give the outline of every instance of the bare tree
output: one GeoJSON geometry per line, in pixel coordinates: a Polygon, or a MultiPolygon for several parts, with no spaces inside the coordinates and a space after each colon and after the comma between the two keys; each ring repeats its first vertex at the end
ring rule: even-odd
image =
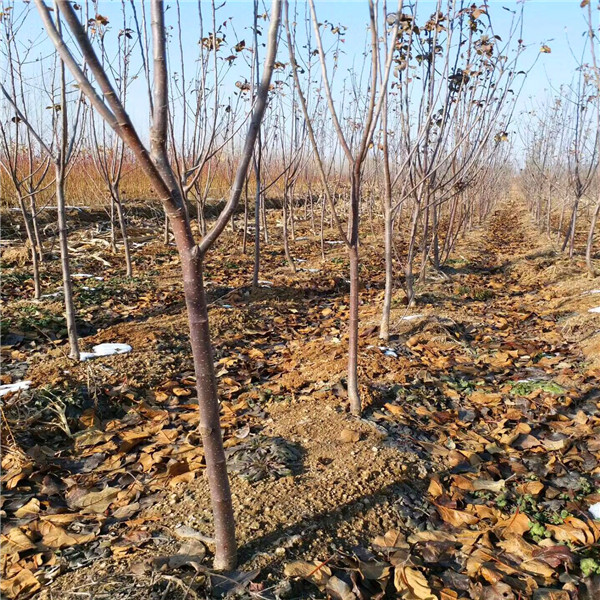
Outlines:
{"type": "Polygon", "coordinates": [[[25,22],[27,14],[27,8],[19,15],[15,15],[14,10],[5,11],[2,20],[3,27],[2,50],[7,60],[9,79],[8,88],[2,87],[5,104],[5,120],[0,120],[0,148],[1,156],[0,165],[7,174],[13,187],[24,222],[27,239],[31,253],[34,288],[34,299],[41,299],[40,263],[45,259],[37,219],[37,196],[52,184],[47,178],[51,162],[50,156],[39,143],[28,124],[33,120],[26,97],[23,70],[23,65],[29,58],[32,47],[32,42],[21,51],[15,43],[19,30],[25,22]],[[18,105],[21,118],[14,110],[18,105]]]}
{"type": "MultiPolygon", "coordinates": [[[[118,220],[125,259],[127,277],[133,277],[133,268],[130,247],[127,232],[127,225],[121,195],[121,185],[125,156],[125,144],[107,125],[105,121],[91,116],[89,126],[91,137],[90,152],[96,170],[100,175],[105,184],[110,196],[111,244],[116,253],[116,241],[115,212],[118,220]]],[[[125,5],[123,5],[123,22],[122,27],[117,34],[117,52],[113,62],[108,59],[105,42],[107,31],[108,21],[104,18],[97,18],[90,29],[90,38],[98,40],[99,50],[103,68],[111,71],[118,86],[120,97],[126,107],[127,95],[131,77],[129,71],[132,52],[133,32],[127,27],[125,5]]]]}
{"type": "MultiPolygon", "coordinates": [[[[66,324],[69,343],[69,357],[79,361],[79,346],[69,258],[68,237],[68,227],[66,215],[65,184],[70,163],[76,152],[82,129],[80,125],[83,118],[84,106],[80,92],[76,92],[75,110],[69,126],[66,73],[64,62],[55,55],[50,85],[48,91],[51,128],[54,142],[48,143],[42,139],[42,133],[37,131],[31,121],[27,119],[20,107],[20,100],[24,102],[23,96],[19,97],[16,92],[17,88],[13,80],[12,95],[1,85],[2,92],[12,105],[16,115],[16,119],[27,127],[32,137],[34,137],[54,166],[54,180],[57,209],[57,217],[66,324]],[[58,84],[54,80],[58,76],[58,84]]],[[[48,12],[48,18],[59,36],[62,26],[60,18],[57,13],[54,22],[48,12]]]]}
{"type": "MultiPolygon", "coordinates": [[[[591,2],[587,1],[587,20],[591,59],[590,72],[591,70],[591,77],[595,84],[595,111],[596,131],[600,131],[600,66],[598,62],[597,52],[600,45],[598,31],[598,25],[594,26],[594,22],[591,2]]],[[[592,215],[586,243],[586,264],[588,273],[592,278],[596,274],[592,260],[592,253],[594,238],[594,234],[600,211],[600,185],[598,185],[596,203],[592,215]]],[[[600,143],[600,138],[596,137],[596,144],[600,143]]],[[[585,1],[581,6],[586,6],[585,1]]],[[[597,151],[596,158],[600,152],[597,151]]],[[[600,5],[597,10],[600,11],[600,5]]]]}
{"type": "Polygon", "coordinates": [[[280,0],[273,0],[266,58],[261,81],[253,108],[242,154],[228,200],[213,226],[198,244],[194,240],[189,219],[173,167],[167,152],[169,123],[168,112],[168,80],[164,4],[159,0],[151,0],[151,20],[153,63],[152,115],[150,135],[150,151],[145,147],[130,119],[109,77],[99,61],[87,35],[72,6],[67,0],[57,0],[57,5],[67,24],[80,52],[104,97],[98,94],[51,19],[48,9],[42,0],[36,0],[37,7],[49,37],[92,106],[128,146],[150,180],[161,200],[173,231],[181,262],[193,357],[197,382],[197,390],[200,413],[200,430],[204,447],[214,518],[216,551],[214,564],[216,569],[232,569],[236,563],[235,525],[219,420],[219,405],[209,329],[207,304],[203,280],[203,264],[206,253],[224,230],[238,204],[267,100],[270,81],[276,54],[281,5],[280,0]]]}

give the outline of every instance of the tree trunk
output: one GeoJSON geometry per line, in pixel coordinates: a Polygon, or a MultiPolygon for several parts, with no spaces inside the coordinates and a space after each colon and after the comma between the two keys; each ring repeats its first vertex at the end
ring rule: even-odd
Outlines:
{"type": "Polygon", "coordinates": [[[427,262],[430,248],[428,242],[430,218],[430,209],[429,204],[430,198],[429,194],[426,194],[425,199],[425,213],[424,218],[425,220],[422,241],[421,254],[421,263],[419,275],[419,280],[424,282],[427,270],[427,262]]]}
{"type": "Polygon", "coordinates": [[[64,190],[64,172],[58,163],[55,168],[56,184],[57,212],[59,235],[59,242],[64,295],[66,324],[70,350],[69,356],[75,360],[79,360],[80,356],[73,298],[68,245],[68,231],[66,217],[64,190]]]}
{"type": "Polygon", "coordinates": [[[44,262],[44,256],[43,247],[39,230],[37,215],[37,210],[35,198],[35,193],[34,195],[30,189],[30,199],[31,221],[37,249],[39,261],[40,264],[44,262]]]}
{"type": "Polygon", "coordinates": [[[194,363],[200,418],[199,426],[207,465],[206,469],[214,518],[216,553],[213,567],[217,570],[229,570],[235,568],[237,559],[234,518],[225,456],[223,448],[219,414],[220,413],[212,348],[211,347],[207,304],[203,281],[203,260],[195,245],[191,251],[180,250],[184,285],[184,290],[189,324],[191,345],[194,363]]]}
{"type": "Polygon", "coordinates": [[[392,297],[393,291],[393,250],[392,246],[393,224],[391,216],[391,198],[386,194],[384,209],[384,238],[385,248],[384,252],[385,258],[385,286],[382,315],[379,337],[386,342],[389,340],[389,327],[392,297]]]}
{"type": "Polygon", "coordinates": [[[126,277],[132,277],[133,275],[132,261],[125,217],[122,204],[120,198],[118,188],[112,190],[114,205],[115,203],[124,248],[124,252],[126,263],[126,277]]]}
{"type": "Polygon", "coordinates": [[[586,264],[588,272],[591,278],[596,276],[595,271],[592,260],[592,251],[593,247],[594,233],[600,211],[600,198],[596,204],[594,212],[592,216],[590,227],[588,232],[586,248],[586,264]]]}
{"type": "Polygon", "coordinates": [[[110,242],[112,253],[117,254],[116,232],[115,220],[115,200],[114,195],[115,194],[111,193],[110,206],[110,221],[111,229],[110,242]]]}
{"type": "Polygon", "coordinates": [[[358,388],[358,337],[359,315],[359,260],[358,245],[360,189],[360,173],[356,169],[352,175],[352,182],[349,227],[350,225],[349,248],[350,276],[349,328],[348,351],[348,396],[351,412],[358,416],[361,412],[361,401],[358,388]]]}
{"type": "Polygon", "coordinates": [[[289,194],[287,184],[284,189],[283,202],[283,233],[284,251],[286,259],[289,265],[292,272],[296,274],[296,269],[294,261],[291,255],[289,247],[288,230],[288,206],[289,194]]]}
{"type": "Polygon", "coordinates": [[[253,270],[252,289],[255,290],[258,288],[258,284],[260,267],[260,250],[261,210],[261,197],[260,174],[260,166],[258,161],[261,160],[254,157],[254,167],[256,183],[254,221],[255,221],[254,250],[254,263],[253,270]]]}
{"type": "Polygon", "coordinates": [[[440,261],[439,238],[438,230],[439,220],[439,207],[435,205],[432,208],[432,239],[433,259],[433,263],[434,269],[439,271],[440,267],[440,261]]]}
{"type": "Polygon", "coordinates": [[[35,236],[33,223],[31,218],[27,211],[25,204],[20,192],[18,192],[18,200],[24,221],[27,239],[30,245],[33,271],[34,291],[34,299],[39,300],[41,296],[41,288],[39,268],[39,260],[38,249],[35,236]]]}
{"type": "Polygon", "coordinates": [[[243,230],[242,249],[242,253],[245,255],[247,252],[247,244],[248,222],[248,206],[249,202],[248,195],[248,179],[246,176],[245,183],[244,210],[244,221],[243,230]]]}
{"type": "Polygon", "coordinates": [[[405,269],[405,281],[408,307],[411,307],[415,305],[414,274],[413,266],[416,244],[416,239],[420,209],[419,202],[415,201],[412,218],[410,237],[405,269]]]}

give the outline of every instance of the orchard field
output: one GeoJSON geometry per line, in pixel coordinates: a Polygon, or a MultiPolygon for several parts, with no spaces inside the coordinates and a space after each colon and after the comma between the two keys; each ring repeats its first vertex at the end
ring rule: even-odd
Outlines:
{"type": "Polygon", "coordinates": [[[475,600],[592,600],[600,598],[600,253],[596,232],[600,203],[600,82],[599,5],[585,1],[545,6],[548,32],[537,31],[526,3],[339,2],[84,2],[0,2],[0,123],[2,362],[0,402],[2,424],[1,593],[5,598],[189,600],[193,598],[475,600]],[[553,19],[571,19],[568,44],[551,39],[553,19]],[[567,53],[571,71],[560,70],[567,53]]]}

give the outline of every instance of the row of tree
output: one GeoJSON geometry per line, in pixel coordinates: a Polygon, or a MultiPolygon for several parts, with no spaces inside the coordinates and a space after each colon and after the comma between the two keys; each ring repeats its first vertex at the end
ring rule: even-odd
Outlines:
{"type": "MultiPolygon", "coordinates": [[[[2,52],[8,64],[1,86],[4,119],[0,119],[0,148],[3,179],[22,214],[33,268],[36,299],[41,297],[40,264],[48,258],[37,217],[43,205],[55,200],[71,358],[80,358],[69,263],[66,192],[83,176],[108,202],[114,251],[122,244],[128,277],[133,274],[132,251],[128,241],[124,191],[128,175],[143,173],[164,212],[164,243],[174,242],[179,253],[196,375],[200,422],[215,521],[216,569],[231,569],[236,563],[235,528],[219,422],[219,407],[203,278],[205,256],[229,224],[237,232],[244,252],[253,227],[255,259],[252,286],[259,284],[261,246],[269,242],[266,198],[275,198],[281,214],[283,247],[290,270],[295,271],[293,244],[298,218],[309,221],[325,257],[325,230],[330,225],[347,249],[349,261],[348,396],[351,412],[360,414],[358,355],[361,223],[365,218],[384,238],[385,288],[379,337],[389,339],[392,298],[401,281],[410,307],[417,301],[415,282],[425,280],[428,270],[440,273],[461,234],[483,221],[499,199],[508,195],[514,171],[509,137],[516,101],[527,73],[518,66],[525,46],[519,35],[523,13],[514,13],[502,36],[496,33],[487,6],[437,0],[434,13],[424,13],[416,2],[407,7],[368,0],[368,31],[360,61],[342,70],[348,31],[343,25],[319,21],[314,0],[300,6],[273,0],[269,14],[262,14],[255,0],[250,43],[236,36],[233,20],[221,21],[216,5],[197,2],[198,45],[189,50],[180,2],[121,3],[118,20],[101,15],[95,3],[56,0],[52,7],[35,0],[35,8],[10,4],[2,7],[2,52]],[[26,34],[40,20],[51,46],[26,34]],[[212,207],[209,200],[224,182],[230,182],[223,203],[212,207]],[[215,218],[207,219],[207,210],[221,207],[215,218]],[[48,107],[40,107],[39,94],[48,98],[48,107]]],[[[543,112],[543,124],[530,127],[522,181],[536,190],[530,197],[539,221],[550,223],[555,211],[556,190],[546,172],[558,173],[556,144],[568,144],[562,109],[554,105],[543,112]]],[[[597,135],[590,135],[589,111],[578,110],[575,168],[578,181],[569,229],[574,232],[581,197],[591,188],[597,162],[597,135]]],[[[580,100],[598,107],[596,57],[581,78],[580,100]],[[589,99],[588,88],[596,82],[596,99],[589,99]]],[[[590,41],[595,43],[590,7],[590,41]]],[[[573,250],[573,233],[565,242],[573,250]]]]}
{"type": "Polygon", "coordinates": [[[585,255],[587,271],[592,278],[596,275],[593,259],[594,235],[600,210],[600,184],[598,180],[598,173],[600,150],[600,66],[598,54],[600,48],[598,24],[594,22],[594,15],[591,2],[584,0],[581,4],[584,10],[587,24],[587,41],[572,82],[563,86],[553,94],[531,107],[529,122],[523,133],[523,140],[526,151],[520,182],[538,226],[549,235],[555,236],[563,252],[568,252],[568,257],[573,258],[579,217],[582,213],[586,216],[587,232],[585,243],[585,255]]]}

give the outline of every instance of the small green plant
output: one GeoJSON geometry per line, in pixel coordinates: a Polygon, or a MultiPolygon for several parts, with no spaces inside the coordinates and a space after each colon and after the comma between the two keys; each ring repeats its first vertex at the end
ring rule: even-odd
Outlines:
{"type": "Polygon", "coordinates": [[[486,301],[493,298],[494,294],[492,290],[485,288],[479,288],[474,290],[472,296],[474,300],[481,301],[486,301]]]}
{"type": "Polygon", "coordinates": [[[538,389],[558,396],[563,395],[566,391],[566,389],[552,381],[531,379],[515,383],[509,393],[514,396],[527,396],[538,389]]]}
{"type": "Polygon", "coordinates": [[[600,574],[600,565],[595,559],[591,558],[585,558],[580,561],[580,566],[582,573],[586,578],[594,574],[600,574]]]}
{"type": "Polygon", "coordinates": [[[64,315],[56,314],[45,308],[32,304],[23,305],[17,306],[14,313],[2,320],[2,329],[5,331],[14,330],[24,332],[38,332],[42,330],[58,332],[66,328],[64,315]]]}
{"type": "Polygon", "coordinates": [[[532,537],[535,541],[539,543],[542,539],[551,537],[551,533],[547,531],[543,524],[536,522],[532,522],[530,526],[530,533],[532,537]]]}
{"type": "Polygon", "coordinates": [[[506,494],[501,494],[496,497],[495,501],[496,505],[500,508],[503,508],[507,506],[508,502],[508,500],[506,494]]]}
{"type": "MultiPolygon", "coordinates": [[[[32,275],[30,273],[23,271],[13,271],[8,273],[4,272],[2,277],[2,281],[3,285],[8,286],[19,286],[27,281],[32,279],[32,275]]],[[[2,270],[6,271],[4,268],[2,270]]]]}

